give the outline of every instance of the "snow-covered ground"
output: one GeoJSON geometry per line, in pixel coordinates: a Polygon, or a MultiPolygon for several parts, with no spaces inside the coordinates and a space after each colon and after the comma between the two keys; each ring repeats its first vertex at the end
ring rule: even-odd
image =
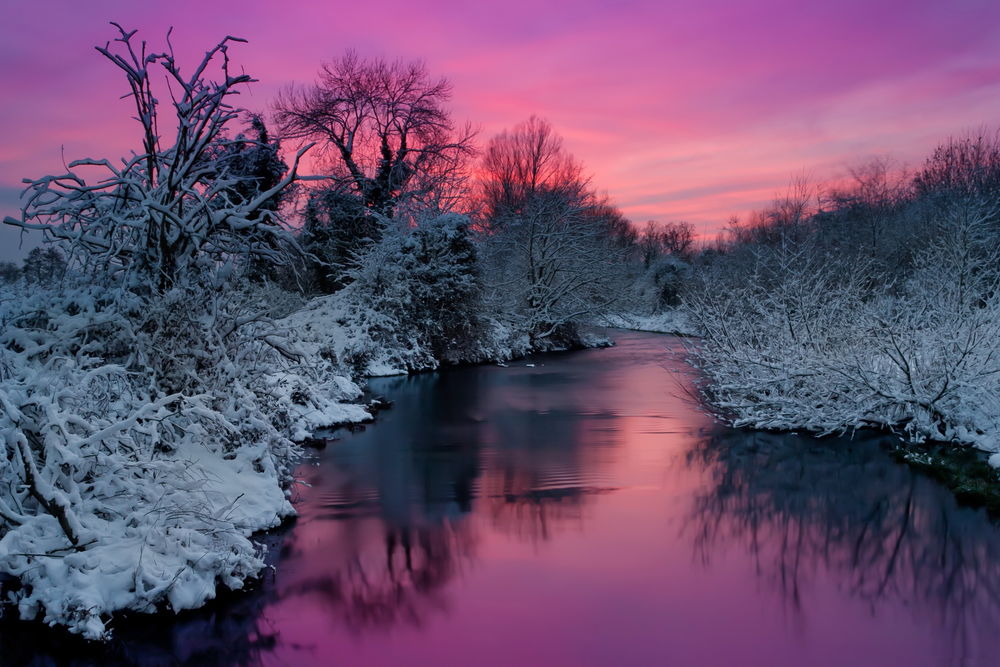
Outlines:
{"type": "Polygon", "coordinates": [[[673,309],[649,315],[644,315],[632,313],[617,313],[604,316],[600,322],[605,326],[633,330],[690,336],[696,333],[687,316],[681,309],[673,309]]]}

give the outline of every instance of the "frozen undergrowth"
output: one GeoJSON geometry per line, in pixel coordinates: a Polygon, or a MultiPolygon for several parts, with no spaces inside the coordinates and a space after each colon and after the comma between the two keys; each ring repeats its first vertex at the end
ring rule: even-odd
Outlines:
{"type": "Polygon", "coordinates": [[[998,251],[975,221],[956,226],[958,232],[936,238],[918,256],[918,267],[905,282],[881,284],[863,264],[846,267],[802,249],[781,249],[757,256],[752,280],[742,275],[728,282],[712,281],[688,299],[688,309],[700,337],[689,344],[690,359],[703,372],[705,398],[732,424],[745,427],[830,433],[870,427],[895,429],[913,442],[936,441],[971,445],[988,452],[1000,452],[1000,278],[996,271],[998,251]]]}
{"type": "Polygon", "coordinates": [[[103,288],[41,289],[22,286],[0,296],[0,439],[4,460],[0,472],[0,572],[9,576],[0,596],[25,619],[38,618],[91,638],[105,638],[113,613],[125,610],[150,612],[165,606],[176,611],[199,606],[215,596],[217,585],[238,589],[264,565],[252,533],[273,527],[294,511],[287,497],[298,441],[320,426],[369,418],[363,406],[351,403],[362,393],[347,371],[297,349],[296,332],[255,312],[252,292],[206,299],[202,291],[177,289],[152,302],[103,288]]]}

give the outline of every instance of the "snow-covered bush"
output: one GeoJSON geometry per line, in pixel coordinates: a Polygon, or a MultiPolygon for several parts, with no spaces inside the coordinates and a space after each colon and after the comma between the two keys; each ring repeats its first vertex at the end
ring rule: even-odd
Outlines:
{"type": "Polygon", "coordinates": [[[691,269],[690,265],[677,255],[667,254],[654,258],[636,282],[636,305],[645,313],[657,313],[676,307],[680,304],[681,294],[690,279],[691,269]]]}
{"type": "Polygon", "coordinates": [[[427,213],[417,216],[412,226],[401,226],[386,220],[378,241],[354,257],[348,285],[331,295],[316,297],[281,321],[281,325],[295,332],[301,339],[300,347],[311,357],[326,359],[349,368],[358,376],[388,375],[437,368],[439,364],[506,360],[532,351],[528,332],[494,316],[484,307],[476,247],[469,237],[469,218],[455,214],[427,213]]]}
{"type": "Polygon", "coordinates": [[[312,291],[327,294],[332,293],[346,286],[350,281],[349,271],[357,267],[357,259],[361,255],[382,237],[382,222],[368,210],[360,198],[335,186],[314,187],[309,193],[303,212],[303,224],[299,239],[304,250],[308,253],[307,266],[307,287],[312,291]]]}
{"type": "Polygon", "coordinates": [[[953,216],[940,222],[940,234],[917,255],[916,268],[909,277],[896,283],[880,283],[861,261],[851,263],[820,253],[806,242],[748,249],[754,260],[737,273],[725,265],[702,273],[703,285],[688,296],[687,309],[702,338],[689,346],[693,360],[705,372],[705,397],[736,425],[829,432],[865,426],[900,428],[915,440],[933,439],[973,444],[987,450],[1000,451],[1000,296],[998,239],[990,229],[990,216],[971,215],[958,205],[953,216]]]}
{"type": "Polygon", "coordinates": [[[413,226],[399,226],[387,221],[378,242],[355,257],[354,268],[347,273],[351,283],[332,296],[316,298],[301,311],[288,317],[288,325],[315,341],[317,351],[326,347],[329,355],[363,375],[380,375],[436,368],[439,364],[510,358],[512,354],[524,352],[506,329],[484,315],[476,247],[471,243],[467,216],[429,213],[417,218],[413,226]],[[313,330],[317,320],[330,323],[321,331],[313,330]]]}
{"type": "Polygon", "coordinates": [[[234,42],[244,41],[228,37],[208,51],[189,77],[181,73],[172,49],[162,53],[147,53],[147,44],[134,44],[135,31],[128,32],[116,25],[120,33],[114,48],[109,45],[98,50],[125,73],[141,131],[142,150],[116,162],[106,159],[84,159],[71,162],[66,174],[29,180],[21,219],[5,218],[6,223],[43,233],[48,240],[58,241],[76,265],[131,290],[161,292],[197,273],[212,272],[226,262],[264,259],[280,265],[295,241],[273,209],[275,199],[294,182],[298,161],[308,146],[299,151],[290,170],[265,191],[241,185],[247,182],[257,183],[253,174],[241,173],[246,138],[227,139],[227,126],[241,114],[230,102],[242,86],[254,81],[248,74],[231,74],[228,50],[234,42]],[[157,72],[164,74],[168,86],[162,91],[153,87],[157,72]],[[172,120],[176,125],[171,145],[165,130],[172,120]],[[160,100],[171,99],[170,114],[164,114],[160,100]]]}
{"type": "Polygon", "coordinates": [[[457,362],[475,358],[474,347],[483,330],[481,290],[477,251],[470,238],[468,218],[457,214],[437,214],[418,218],[414,227],[401,230],[387,237],[369,256],[364,256],[353,274],[357,290],[374,298],[374,308],[393,315],[397,323],[396,330],[414,338],[439,361],[457,362]]]}
{"type": "Polygon", "coordinates": [[[149,612],[166,602],[175,610],[197,606],[214,595],[216,582],[236,589],[263,565],[250,533],[274,526],[293,511],[286,497],[297,447],[291,441],[322,425],[368,417],[359,406],[337,403],[356,399],[361,391],[346,378],[334,376],[320,359],[313,364],[294,347],[293,337],[254,309],[264,307],[249,293],[176,288],[154,301],[104,286],[7,293],[0,302],[0,479],[0,570],[19,578],[18,588],[3,592],[27,619],[37,615],[91,637],[103,636],[106,617],[122,608],[149,612]]]}

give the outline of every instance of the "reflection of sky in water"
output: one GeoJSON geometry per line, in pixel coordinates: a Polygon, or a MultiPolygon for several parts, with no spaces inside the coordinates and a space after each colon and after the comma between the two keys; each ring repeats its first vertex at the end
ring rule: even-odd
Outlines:
{"type": "MultiPolygon", "coordinates": [[[[875,441],[853,443],[719,430],[684,398],[684,365],[663,351],[670,338],[623,333],[618,348],[539,358],[536,366],[470,368],[373,383],[396,403],[373,427],[332,441],[315,462],[303,466],[299,521],[273,537],[276,572],[257,590],[184,617],[177,623],[125,624],[113,650],[132,659],[169,663],[171,654],[200,661],[278,664],[453,664],[906,665],[993,664],[1000,575],[998,531],[979,512],[958,509],[948,492],[890,460],[875,441]]],[[[0,634],[0,651],[8,652],[23,624],[0,634]]]]}

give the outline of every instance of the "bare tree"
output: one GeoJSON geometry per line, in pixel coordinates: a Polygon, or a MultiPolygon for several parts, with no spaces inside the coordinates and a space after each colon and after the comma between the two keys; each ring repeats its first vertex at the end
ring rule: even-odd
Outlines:
{"type": "Polygon", "coordinates": [[[114,49],[110,43],[96,49],[125,73],[142,132],[142,151],[116,164],[107,159],[84,159],[70,162],[68,174],[26,180],[28,193],[21,219],[6,218],[5,223],[44,232],[48,240],[58,241],[88,267],[114,273],[123,269],[133,281],[161,291],[173,286],[181,274],[196,267],[204,258],[217,263],[235,257],[263,256],[272,262],[281,258],[278,250],[293,241],[270,205],[295,178],[298,160],[308,147],[299,151],[290,170],[267,189],[248,197],[234,197],[234,190],[247,176],[232,173],[224,152],[226,125],[240,114],[229,102],[242,86],[255,80],[248,75],[231,73],[228,52],[231,44],[246,41],[228,36],[208,51],[189,77],[182,74],[171,46],[163,53],[149,53],[145,41],[138,45],[133,40],[135,33],[113,23],[119,32],[114,49]],[[164,145],[160,99],[170,97],[176,128],[172,145],[164,145]],[[153,74],[158,67],[165,74],[169,91],[154,91],[153,74]],[[85,177],[96,170],[104,177],[89,183],[85,177]],[[217,65],[221,81],[209,80],[217,65]]]}
{"type": "Polygon", "coordinates": [[[858,253],[892,267],[892,272],[898,273],[911,257],[907,247],[916,235],[912,220],[903,221],[901,213],[907,203],[911,188],[906,170],[888,157],[878,157],[848,168],[850,182],[830,189],[824,196],[824,206],[828,209],[818,230],[827,246],[847,253],[858,253]]]}
{"type": "Polygon", "coordinates": [[[762,210],[753,212],[748,221],[741,223],[735,218],[731,218],[726,230],[731,245],[748,244],[761,244],[775,246],[798,243],[807,237],[812,228],[819,201],[819,191],[806,175],[800,174],[792,178],[784,193],[777,194],[768,207],[762,210]]]}
{"type": "Polygon", "coordinates": [[[601,313],[622,293],[623,260],[627,250],[620,242],[618,230],[620,214],[592,192],[579,164],[563,147],[562,142],[547,122],[534,117],[489,141],[483,162],[481,190],[485,215],[484,253],[494,301],[501,312],[518,318],[536,346],[553,335],[564,341],[575,338],[575,324],[583,318],[601,313]]]}
{"type": "Polygon", "coordinates": [[[505,131],[490,140],[482,160],[482,179],[480,185],[483,211],[487,220],[495,224],[522,211],[533,195],[543,189],[555,189],[566,185],[584,182],[580,165],[564,149],[562,140],[554,131],[548,122],[532,115],[528,120],[509,131],[505,131]]]}
{"type": "Polygon", "coordinates": [[[950,139],[939,146],[927,160],[924,166],[914,177],[914,186],[918,195],[930,195],[946,192],[953,194],[996,196],[1000,193],[1000,131],[990,133],[984,130],[978,133],[950,139]]]}
{"type": "Polygon", "coordinates": [[[466,162],[473,153],[474,133],[470,126],[456,128],[445,106],[451,95],[451,87],[447,79],[432,79],[422,62],[386,61],[382,59],[364,59],[349,50],[343,57],[321,66],[317,83],[307,87],[289,87],[282,92],[275,106],[275,118],[284,137],[318,142],[336,188],[358,196],[366,209],[391,218],[399,206],[408,202],[433,199],[436,207],[445,210],[450,209],[464,182],[466,162]]]}
{"type": "MultiPolygon", "coordinates": [[[[945,245],[961,245],[969,251],[977,245],[981,250],[991,247],[979,260],[995,252],[1000,239],[1000,131],[991,134],[984,131],[974,135],[950,139],[937,148],[914,178],[914,188],[929,215],[933,237],[945,236],[945,245]],[[967,240],[972,231],[979,239],[972,243],[967,240]]],[[[991,273],[995,272],[996,266],[988,261],[981,265],[991,273]]],[[[959,261],[963,267],[971,258],[966,256],[959,261]]],[[[933,238],[929,245],[935,245],[933,238]]]]}
{"type": "Polygon", "coordinates": [[[689,259],[694,247],[694,229],[691,223],[681,221],[677,222],[659,223],[649,220],[638,241],[639,247],[644,266],[648,268],[654,260],[663,255],[671,255],[684,260],[689,259]]]}

